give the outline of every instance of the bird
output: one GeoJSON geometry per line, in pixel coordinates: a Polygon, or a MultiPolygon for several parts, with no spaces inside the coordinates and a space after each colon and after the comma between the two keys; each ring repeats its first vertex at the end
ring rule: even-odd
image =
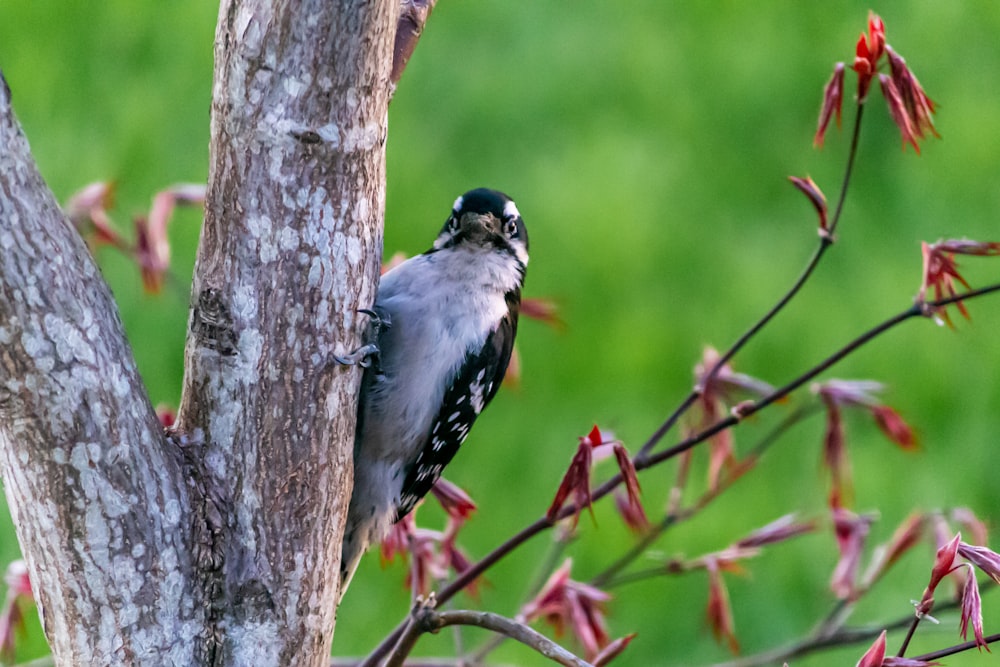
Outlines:
{"type": "Polygon", "coordinates": [[[528,257],[528,233],[515,201],[500,191],[478,187],[458,197],[430,249],[399,264],[381,276],[374,307],[367,311],[375,321],[375,344],[363,349],[372,354],[362,379],[354,451],[354,482],[342,545],[340,594],[342,599],[366,549],[384,539],[394,524],[408,514],[437,481],[468,435],[475,420],[498,392],[512,354],[528,257]]]}

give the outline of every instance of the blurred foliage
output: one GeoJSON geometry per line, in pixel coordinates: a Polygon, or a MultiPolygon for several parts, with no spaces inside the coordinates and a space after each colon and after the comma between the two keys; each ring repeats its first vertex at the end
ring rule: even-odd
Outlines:
{"type": "MultiPolygon", "coordinates": [[[[518,341],[524,375],[518,389],[502,391],[447,474],[474,495],[481,508],[462,540],[472,555],[483,554],[545,510],[577,441],[595,423],[614,430],[634,452],[691,387],[691,369],[706,343],[723,348],[773,303],[798,273],[816,243],[814,212],[785,176],[809,174],[834,198],[849,137],[834,132],[821,152],[810,146],[822,89],[836,60],[850,60],[871,3],[855,0],[686,3],[656,0],[617,2],[440,2],[398,90],[390,112],[386,254],[426,249],[457,194],[482,184],[503,189],[516,199],[530,230],[532,256],[526,295],[556,298],[567,326],[562,333],[525,321],[518,341]]],[[[920,277],[920,241],[952,236],[997,241],[1000,186],[999,3],[887,0],[874,7],[886,20],[888,41],[903,55],[941,108],[936,122],[943,139],[924,144],[922,156],[900,151],[900,137],[875,94],[863,130],[858,168],[837,244],[800,298],[737,359],[737,368],[780,385],[863,330],[909,305],[920,277]]],[[[164,185],[206,179],[215,7],[191,0],[153,2],[0,2],[0,65],[43,174],[61,202],[86,182],[113,178],[119,185],[117,221],[124,229],[164,185]]],[[[971,302],[972,324],[959,320],[955,331],[916,320],[876,341],[835,369],[831,376],[878,378],[892,387],[886,398],[918,429],[923,449],[915,455],[897,451],[860,418],[849,425],[858,509],[881,512],[872,539],[885,540],[910,510],[966,505],[995,524],[1000,506],[995,455],[1000,389],[995,368],[1000,350],[1000,300],[971,302]]],[[[818,465],[822,418],[796,427],[750,475],[694,522],[669,533],[656,545],[658,553],[695,555],[719,548],[790,510],[824,517],[826,483],[818,465]]],[[[738,635],[746,653],[782,644],[806,632],[833,604],[826,585],[837,556],[832,535],[827,530],[769,550],[749,566],[753,577],[729,577],[738,635]]],[[[99,254],[154,402],[178,402],[188,290],[200,215],[181,210],[171,226],[175,276],[163,296],[144,297],[136,269],[109,250],[99,254]]],[[[621,587],[611,605],[611,634],[640,633],[620,664],[701,664],[728,659],[704,629],[705,575],[698,573],[621,587]]],[[[382,572],[374,555],[365,561],[338,617],[336,653],[364,654],[406,613],[405,568],[397,564],[382,572]]],[[[924,547],[910,554],[857,613],[859,623],[902,617],[924,586],[933,552],[924,547]]],[[[514,614],[551,543],[547,534],[490,572],[481,603],[501,613],[514,614]]],[[[587,579],[631,541],[609,507],[601,506],[570,547],[576,578],[587,579]]],[[[675,473],[670,465],[642,475],[648,510],[655,517],[675,473]]],[[[737,443],[745,448],[790,409],[780,404],[736,430],[737,443]]],[[[919,632],[917,651],[958,641],[956,617],[919,632]]],[[[998,280],[1000,265],[974,259],[963,262],[975,287],[998,280]]],[[[796,666],[853,663],[864,647],[794,660],[796,666]]],[[[12,527],[2,511],[0,563],[18,556],[12,527]]],[[[447,632],[421,642],[422,653],[450,654],[453,636],[447,632]]],[[[986,633],[1000,631],[998,596],[986,594],[986,633]]],[[[543,663],[517,646],[503,646],[498,657],[519,664],[543,663]]],[[[988,664],[972,653],[948,660],[951,665],[988,664]]],[[[37,627],[24,659],[43,651],[37,627]]],[[[440,518],[427,506],[420,517],[432,523],[440,518]]],[[[483,637],[468,629],[466,644],[483,637]]]]}

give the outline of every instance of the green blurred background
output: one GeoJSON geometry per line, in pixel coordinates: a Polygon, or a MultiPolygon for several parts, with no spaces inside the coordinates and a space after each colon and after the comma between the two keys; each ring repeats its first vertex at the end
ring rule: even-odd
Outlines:
{"type": "MultiPolygon", "coordinates": [[[[578,440],[595,423],[613,430],[634,452],[692,386],[691,370],[705,343],[724,348],[790,284],[815,246],[815,215],[785,176],[810,174],[833,198],[846,156],[847,132],[832,133],[823,152],[811,146],[823,86],[835,61],[849,59],[871,3],[857,0],[736,2],[440,2],[390,110],[386,255],[426,249],[458,193],[484,184],[514,196],[530,230],[532,257],[526,295],[557,300],[565,330],[524,321],[518,341],[523,374],[519,388],[502,391],[447,474],[472,494],[481,508],[462,539],[471,555],[481,555],[544,511],[578,440]]],[[[908,306],[920,280],[920,241],[954,236],[997,241],[1000,200],[1000,3],[887,0],[874,7],[886,20],[888,41],[904,56],[941,109],[936,121],[943,138],[905,152],[876,92],[867,115],[856,176],[836,245],[805,291],[737,360],[737,369],[782,384],[866,328],[908,306]]],[[[213,36],[217,9],[208,2],[2,0],[0,4],[0,64],[41,171],[61,202],[91,180],[118,181],[117,223],[125,230],[158,188],[206,178],[213,36]]],[[[858,510],[880,512],[871,538],[882,542],[911,510],[967,506],[995,525],[1000,512],[996,469],[1000,303],[996,297],[970,303],[973,322],[957,321],[956,331],[916,320],[868,345],[829,375],[881,379],[891,387],[886,397],[918,430],[923,450],[906,455],[887,443],[864,418],[848,423],[858,510]]],[[[719,548],[789,511],[824,517],[825,479],[820,464],[821,417],[794,429],[749,476],[698,518],[657,542],[659,555],[696,555],[719,548]]],[[[728,577],[737,630],[745,654],[800,637],[832,606],[827,583],[837,557],[832,533],[824,530],[773,549],[749,564],[749,577],[728,577]]],[[[136,268],[110,251],[99,252],[154,402],[176,404],[180,387],[188,285],[201,215],[181,210],[170,227],[176,280],[160,297],[143,296],[136,268]]],[[[612,634],[640,633],[619,664],[705,664],[729,658],[704,628],[705,576],[696,573],[617,588],[609,608],[612,634]]],[[[383,571],[374,555],[366,560],[339,614],[335,652],[358,655],[368,650],[406,614],[405,568],[398,563],[383,571]]],[[[854,617],[859,624],[903,617],[925,585],[933,550],[923,545],[905,558],[854,617]]],[[[481,604],[512,615],[552,541],[546,534],[490,572],[481,604]]],[[[570,548],[576,578],[587,580],[633,540],[603,504],[570,548]]],[[[924,625],[913,653],[958,642],[957,617],[945,613],[940,626],[924,625]]],[[[658,516],[675,471],[667,465],[642,476],[648,512],[658,516]]],[[[778,405],[737,429],[736,442],[746,448],[792,408],[778,405]]],[[[854,664],[863,646],[794,660],[793,665],[854,664]]],[[[974,287],[999,280],[1000,268],[983,259],[962,262],[974,287]]],[[[6,510],[0,520],[0,563],[19,555],[6,510]]],[[[543,664],[540,657],[506,645],[496,657],[511,664],[543,664]]],[[[450,654],[453,637],[447,632],[420,643],[424,654],[450,654]]],[[[1000,631],[999,596],[986,594],[986,633],[1000,631]]],[[[967,653],[947,663],[984,666],[989,657],[967,653]]],[[[45,651],[36,627],[22,659],[45,651]]],[[[430,506],[419,513],[423,523],[441,523],[430,506]]],[[[466,643],[483,639],[469,629],[466,643]]]]}

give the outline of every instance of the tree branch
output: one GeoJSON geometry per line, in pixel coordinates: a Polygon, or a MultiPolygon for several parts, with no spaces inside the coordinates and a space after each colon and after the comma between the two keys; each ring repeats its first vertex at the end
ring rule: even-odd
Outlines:
{"type": "MultiPolygon", "coordinates": [[[[426,658],[417,658],[406,662],[404,667],[470,667],[470,665],[478,665],[478,663],[470,663],[462,657],[430,657],[426,658]]],[[[328,667],[359,667],[362,663],[363,659],[359,658],[332,658],[328,667]]],[[[515,667],[515,665],[491,663],[491,667],[515,667]]]]}
{"type": "Polygon", "coordinates": [[[391,87],[390,97],[393,93],[414,51],[428,19],[438,0],[400,0],[401,8],[394,44],[392,66],[390,77],[391,87]]]}
{"type": "MultiPolygon", "coordinates": [[[[784,309],[805,285],[834,241],[834,232],[839,224],[854,168],[859,145],[860,131],[864,108],[864,101],[857,103],[851,143],[838,199],[828,232],[820,233],[819,244],[803,270],[793,284],[771,308],[758,320],[747,329],[719,358],[714,365],[705,375],[700,384],[708,383],[728,361],[732,359],[750,340],[784,309]]],[[[674,411],[647,440],[640,450],[637,459],[644,459],[672,428],[680,417],[695,403],[702,390],[700,386],[694,389],[674,411]]]]}
{"type": "Polygon", "coordinates": [[[203,590],[183,586],[195,570],[188,509],[190,504],[178,451],[165,437],[140,379],[112,296],[84,243],[64,215],[39,174],[22,131],[13,114],[8,86],[0,77],[0,305],[0,468],[17,532],[38,601],[46,635],[57,664],[133,664],[157,656],[158,663],[188,664],[205,623],[203,590]],[[143,628],[141,640],[132,631],[143,628]]]}
{"type": "MultiPolygon", "coordinates": [[[[722,477],[716,487],[705,491],[693,504],[686,508],[678,507],[670,510],[618,559],[604,570],[590,580],[590,584],[599,588],[612,587],[626,582],[618,576],[629,565],[637,560],[669,529],[692,518],[718,498],[738,481],[744,478],[746,470],[742,468],[736,473],[722,477]]],[[[819,411],[819,407],[814,404],[800,407],[784,419],[761,439],[741,461],[757,461],[769,447],[776,442],[793,426],[819,411]]],[[[661,567],[659,572],[664,573],[661,567]]]]}
{"type": "Polygon", "coordinates": [[[384,667],[403,667],[404,662],[420,635],[426,633],[436,633],[443,628],[457,625],[474,626],[490,630],[515,640],[533,649],[550,660],[567,667],[593,667],[588,663],[580,659],[559,645],[523,623],[494,613],[468,610],[457,610],[438,612],[428,606],[420,606],[414,610],[407,628],[395,646],[392,654],[386,662],[384,667]]]}
{"type": "MultiPolygon", "coordinates": [[[[832,647],[869,642],[880,635],[883,630],[897,630],[911,625],[914,615],[911,613],[886,624],[861,627],[840,627],[830,628],[824,622],[808,636],[785,646],[746,656],[727,662],[714,664],[714,667],[760,667],[767,665],[782,663],[832,647]]],[[[967,644],[960,645],[932,654],[921,656],[917,659],[931,660],[974,647],[974,641],[967,644]]],[[[960,601],[949,601],[938,606],[938,611],[951,610],[960,607],[960,601]]],[[[836,610],[830,616],[840,616],[836,610]]],[[[992,641],[997,641],[1000,635],[995,635],[992,641]]],[[[842,601],[838,601],[837,607],[841,607],[842,601]]]]}
{"type": "MultiPolygon", "coordinates": [[[[665,450],[649,456],[637,455],[634,460],[635,468],[639,471],[652,467],[696,446],[716,434],[737,424],[742,420],[783,398],[878,336],[915,317],[925,317],[939,307],[974,298],[1000,292],[999,283],[951,297],[914,305],[864,332],[819,363],[785,385],[758,401],[741,406],[740,414],[728,417],[665,450]]],[[[574,504],[568,503],[551,522],[545,517],[539,518],[505,541],[484,557],[465,570],[437,593],[438,603],[444,603],[521,545],[579,510],[574,504]]],[[[405,620],[379,644],[363,663],[363,667],[372,667],[389,652],[404,630],[405,620]]],[[[609,494],[623,482],[620,472],[613,476],[591,492],[591,500],[596,501],[609,494]]]]}

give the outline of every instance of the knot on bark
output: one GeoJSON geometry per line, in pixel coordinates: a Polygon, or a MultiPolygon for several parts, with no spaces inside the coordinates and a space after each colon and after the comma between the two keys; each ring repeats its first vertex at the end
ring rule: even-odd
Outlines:
{"type": "Polygon", "coordinates": [[[18,395],[4,386],[0,386],[0,416],[7,417],[11,416],[15,413],[15,409],[19,407],[20,399],[18,395]]]}
{"type": "Polygon", "coordinates": [[[208,288],[201,291],[198,298],[198,303],[194,308],[191,320],[191,330],[199,344],[227,356],[231,356],[237,353],[238,336],[234,328],[232,317],[220,291],[214,288],[208,288]]]}

